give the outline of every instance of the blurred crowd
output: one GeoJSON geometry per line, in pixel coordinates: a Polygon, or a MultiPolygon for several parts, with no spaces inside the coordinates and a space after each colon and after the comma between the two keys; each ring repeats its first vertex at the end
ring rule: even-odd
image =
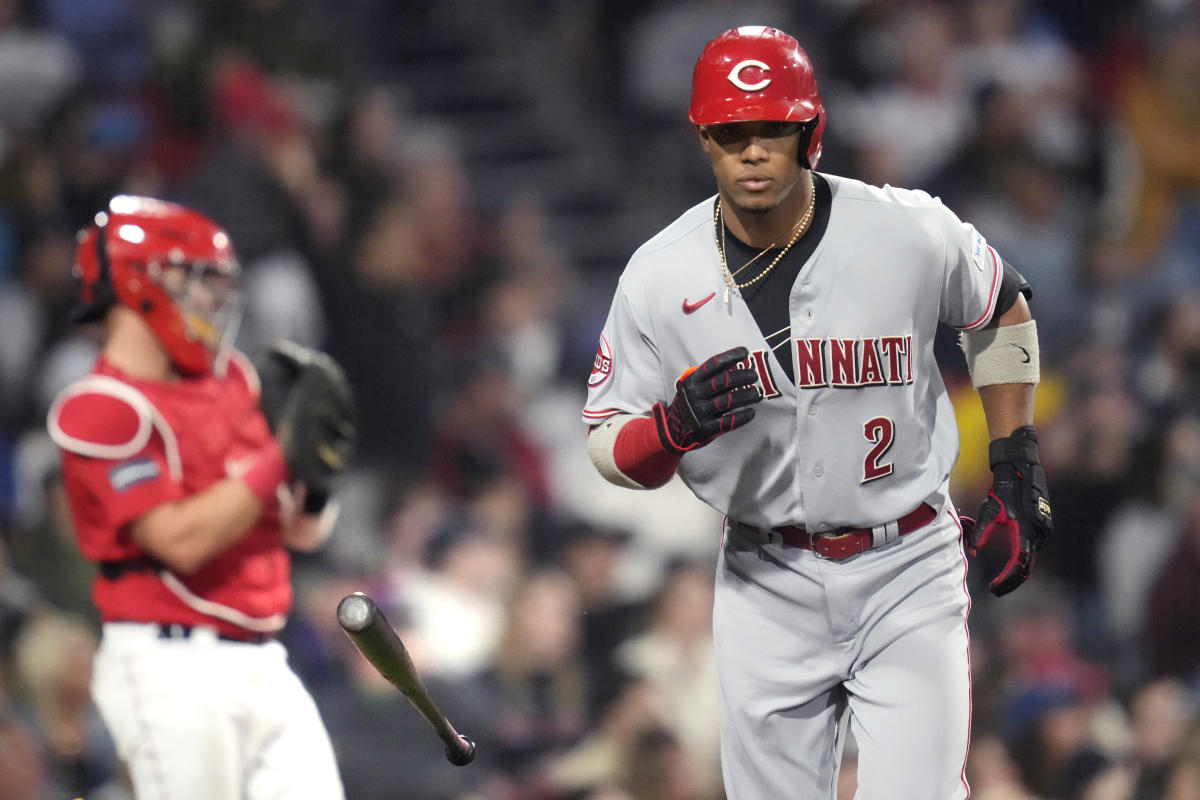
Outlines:
{"type": "MultiPolygon", "coordinates": [[[[325,552],[295,558],[296,607],[284,635],[295,668],[315,694],[333,738],[350,800],[720,800],[710,609],[720,517],[675,482],[650,494],[609,487],[588,464],[579,417],[598,332],[625,255],[713,188],[685,120],[691,68],[705,41],[735,24],[772,23],[795,35],[811,54],[829,117],[822,171],[936,193],[1029,279],[1044,355],[1037,421],[1057,529],[1028,584],[1002,601],[985,592],[986,557],[972,572],[973,747],[965,772],[980,800],[1195,800],[1200,797],[1200,68],[1200,5],[1192,0],[810,0],[806,2],[458,0],[0,0],[0,800],[126,799],[114,750],[86,690],[99,626],[88,595],[92,569],[76,552],[44,419],[51,398],[96,358],[97,330],[67,325],[75,233],[119,191],[191,204],[229,229],[244,267],[246,315],[238,345],[252,356],[278,335],[327,349],[345,366],[360,405],[361,448],[342,488],[342,521],[325,552]],[[553,129],[559,151],[609,177],[622,213],[595,218],[614,257],[597,264],[556,221],[591,206],[559,207],[562,178],[482,187],[476,150],[505,133],[489,124],[501,99],[458,94],[453,115],[419,98],[438,95],[447,58],[471,55],[508,55],[480,72],[480,84],[534,87],[529,127],[507,138],[537,142],[553,129]],[[376,596],[448,717],[479,744],[476,763],[452,768],[416,711],[355,652],[333,620],[338,599],[352,590],[376,596]]],[[[955,499],[968,514],[987,490],[986,427],[953,338],[938,344],[964,436],[955,499]]],[[[839,798],[853,795],[855,762],[850,743],[839,798]]],[[[604,185],[572,187],[585,200],[604,185]]]]}

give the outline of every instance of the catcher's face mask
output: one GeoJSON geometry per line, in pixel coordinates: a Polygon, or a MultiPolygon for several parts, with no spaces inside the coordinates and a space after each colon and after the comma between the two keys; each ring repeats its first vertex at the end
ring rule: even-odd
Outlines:
{"type": "Polygon", "coordinates": [[[184,324],[184,337],[205,346],[215,373],[222,374],[240,325],[243,305],[239,271],[229,266],[197,261],[189,263],[173,264],[151,270],[151,275],[158,273],[157,280],[173,301],[184,324]]]}
{"type": "Polygon", "coordinates": [[[240,268],[227,233],[209,218],[182,206],[150,198],[120,195],[111,199],[108,210],[97,214],[95,223],[80,234],[76,257],[76,273],[81,281],[81,305],[74,317],[79,321],[99,318],[107,306],[118,301],[142,317],[166,349],[175,367],[183,374],[196,375],[222,368],[240,321],[240,268]]]}

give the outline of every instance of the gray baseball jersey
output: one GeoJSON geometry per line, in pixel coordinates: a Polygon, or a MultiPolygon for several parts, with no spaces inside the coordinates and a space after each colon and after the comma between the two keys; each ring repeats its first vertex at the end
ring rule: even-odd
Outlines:
{"type": "Polygon", "coordinates": [[[683,457],[678,473],[699,499],[736,520],[763,527],[795,524],[816,532],[843,526],[868,527],[895,520],[941,490],[958,455],[958,440],[952,409],[934,357],[934,336],[939,321],[967,331],[987,324],[993,314],[1003,272],[1000,258],[975,229],[925,192],[871,186],[854,180],[825,175],[832,189],[832,207],[828,229],[790,291],[790,335],[770,346],[736,289],[728,302],[714,238],[713,197],[695,206],[636,251],[621,278],[600,341],[582,420],[592,426],[617,413],[645,414],[655,402],[669,400],[682,371],[734,346],[747,346],[765,396],[753,422],[683,457]],[[779,366],[782,358],[792,359],[794,385],[779,366]]]}
{"type": "Polygon", "coordinates": [[[683,456],[677,472],[700,499],[728,515],[717,571],[713,624],[722,710],[722,768],[730,800],[784,797],[833,798],[840,753],[840,728],[849,713],[860,751],[857,799],[906,797],[960,800],[969,793],[964,774],[971,713],[966,574],[959,521],[948,500],[948,476],[959,451],[954,415],[933,354],[938,322],[969,330],[987,325],[996,309],[1003,262],[976,230],[926,193],[874,186],[826,175],[832,194],[828,225],[789,291],[788,330],[763,332],[736,290],[727,301],[715,239],[712,198],[689,210],[634,254],[619,284],[601,339],[582,419],[592,426],[617,413],[641,414],[675,394],[674,384],[682,371],[732,347],[745,346],[764,397],[752,421],[683,456]],[[791,525],[822,533],[843,526],[880,530],[889,544],[841,561],[823,560],[810,550],[752,536],[746,531],[791,525]],[[936,511],[932,521],[899,539],[892,524],[924,503],[936,511]],[[789,379],[780,359],[790,359],[794,379],[789,379]]]}

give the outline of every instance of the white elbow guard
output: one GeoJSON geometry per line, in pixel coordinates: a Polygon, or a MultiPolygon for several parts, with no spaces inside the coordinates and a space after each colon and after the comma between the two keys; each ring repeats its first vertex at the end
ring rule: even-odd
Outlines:
{"type": "Polygon", "coordinates": [[[964,332],[961,341],[973,385],[976,389],[994,384],[1037,384],[1040,379],[1040,360],[1035,321],[1031,320],[1021,324],[964,332]]]}
{"type": "Polygon", "coordinates": [[[601,475],[609,482],[621,487],[635,489],[644,489],[648,488],[623,473],[615,462],[615,446],[617,438],[622,428],[636,417],[630,414],[618,414],[593,427],[588,436],[588,453],[593,464],[601,475]]]}

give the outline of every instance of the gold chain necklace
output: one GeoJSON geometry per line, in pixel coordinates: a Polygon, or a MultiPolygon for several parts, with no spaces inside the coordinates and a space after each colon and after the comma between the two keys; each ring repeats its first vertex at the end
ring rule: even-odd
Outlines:
{"type": "Polygon", "coordinates": [[[747,283],[734,284],[734,275],[739,273],[771,249],[774,246],[774,242],[732,274],[729,270],[726,257],[725,234],[722,203],[719,196],[714,213],[714,226],[719,233],[718,246],[722,271],[726,284],[723,301],[727,306],[732,288],[744,289],[756,283],[772,271],[794,244],[807,230],[815,210],[815,182],[810,171],[810,202],[790,241],[767,267],[747,283]]]}

